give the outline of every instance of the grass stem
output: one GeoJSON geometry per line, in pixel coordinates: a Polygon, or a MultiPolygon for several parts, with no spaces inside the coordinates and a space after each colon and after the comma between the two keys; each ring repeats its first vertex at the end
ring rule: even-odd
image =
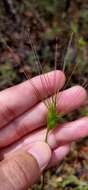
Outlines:
{"type": "Polygon", "coordinates": [[[48,136],[49,130],[48,127],[46,133],[45,138],[45,142],[48,143],[48,136]]]}

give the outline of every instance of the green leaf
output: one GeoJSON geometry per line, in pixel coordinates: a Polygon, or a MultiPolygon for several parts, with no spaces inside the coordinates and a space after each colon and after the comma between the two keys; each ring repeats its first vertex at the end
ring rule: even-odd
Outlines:
{"type": "Polygon", "coordinates": [[[50,105],[48,109],[47,123],[47,127],[49,131],[50,130],[54,129],[57,125],[59,123],[63,123],[64,121],[64,117],[63,119],[64,113],[60,113],[60,115],[57,111],[56,105],[54,101],[50,104],[50,105]]]}
{"type": "Polygon", "coordinates": [[[53,102],[52,102],[49,107],[48,110],[47,122],[47,126],[48,130],[54,129],[55,128],[58,121],[58,115],[56,109],[56,107],[53,102]]]}
{"type": "Polygon", "coordinates": [[[83,49],[86,45],[86,41],[81,37],[80,38],[78,41],[79,46],[83,47],[83,49]]]}

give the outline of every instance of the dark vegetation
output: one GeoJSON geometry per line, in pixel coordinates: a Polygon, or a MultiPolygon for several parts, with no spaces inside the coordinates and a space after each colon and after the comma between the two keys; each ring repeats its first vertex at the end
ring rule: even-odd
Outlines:
{"type": "MultiPolygon", "coordinates": [[[[33,43],[37,45],[36,46],[37,52],[44,71],[45,72],[53,69],[54,63],[54,58],[56,42],[58,45],[58,69],[63,69],[64,56],[66,59],[66,75],[68,79],[75,65],[77,64],[77,67],[74,72],[71,81],[69,85],[78,84],[82,84],[88,89],[88,40],[88,0],[30,0],[13,0],[15,1],[7,0],[1,0],[0,3],[0,90],[4,89],[25,80],[23,72],[24,68],[29,75],[31,77],[39,73],[34,66],[33,68],[34,59],[33,52],[31,49],[30,42],[28,39],[28,34],[33,39],[33,43]],[[70,39],[73,32],[73,39],[70,47],[66,57],[65,57],[70,39]]],[[[50,171],[46,173],[45,188],[49,190],[88,190],[88,137],[87,139],[82,140],[72,147],[71,153],[59,167],[55,168],[50,171]]],[[[77,114],[75,113],[68,116],[68,119],[71,120],[75,118],[77,114]]],[[[85,113],[85,109],[88,109],[86,104],[86,108],[80,109],[77,113],[85,113]]],[[[34,189],[39,189],[38,184],[34,189]]]]}

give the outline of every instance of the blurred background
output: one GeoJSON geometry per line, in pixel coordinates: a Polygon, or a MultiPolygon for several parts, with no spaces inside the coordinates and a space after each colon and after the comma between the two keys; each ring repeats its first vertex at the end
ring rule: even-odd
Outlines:
{"type": "MultiPolygon", "coordinates": [[[[31,47],[30,40],[30,36],[33,43],[36,48],[37,56],[39,57],[44,73],[52,69],[53,69],[55,60],[55,49],[57,44],[57,69],[63,69],[64,59],[66,63],[65,72],[68,79],[75,65],[78,65],[74,72],[71,80],[69,86],[76,84],[80,84],[85,86],[88,91],[88,0],[13,0],[0,0],[0,90],[4,89],[25,80],[25,77],[22,71],[26,70],[30,78],[38,74],[38,72],[34,64],[35,59],[31,47]],[[68,49],[69,44],[70,40],[71,40],[70,48],[68,49]],[[72,34],[73,36],[71,41],[72,34]]],[[[72,146],[71,154],[67,157],[59,167],[54,168],[46,173],[45,185],[45,189],[52,190],[88,190],[88,138],[85,138],[72,146]]],[[[85,107],[68,115],[68,120],[72,120],[76,118],[76,115],[80,115],[85,113],[88,108],[88,103],[87,101],[85,107]]],[[[39,184],[32,189],[39,190],[39,184]]]]}

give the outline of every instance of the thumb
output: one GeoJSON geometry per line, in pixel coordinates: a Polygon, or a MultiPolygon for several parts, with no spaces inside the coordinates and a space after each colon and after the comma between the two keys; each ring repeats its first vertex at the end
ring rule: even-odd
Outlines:
{"type": "Polygon", "coordinates": [[[5,159],[0,163],[0,190],[24,190],[26,189],[35,183],[39,178],[41,174],[41,171],[47,166],[49,161],[51,157],[51,151],[49,147],[46,143],[42,142],[37,142],[35,145],[35,143],[31,145],[31,146],[27,151],[21,150],[16,152],[12,155],[5,159]]]}

